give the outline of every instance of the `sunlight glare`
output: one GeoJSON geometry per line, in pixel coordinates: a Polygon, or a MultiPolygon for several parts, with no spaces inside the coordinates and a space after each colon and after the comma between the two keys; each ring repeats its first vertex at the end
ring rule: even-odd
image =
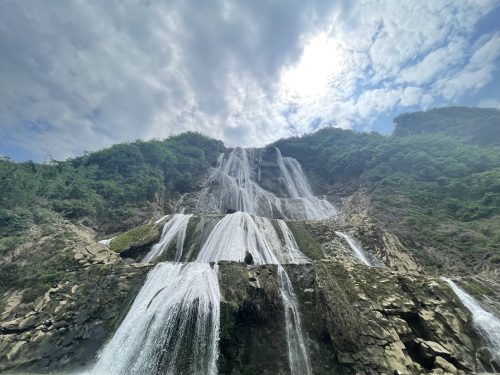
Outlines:
{"type": "Polygon", "coordinates": [[[335,39],[329,37],[325,34],[319,34],[308,41],[303,51],[302,55],[298,64],[287,68],[283,71],[281,79],[282,91],[285,95],[298,99],[305,99],[322,94],[329,84],[341,70],[343,58],[341,51],[335,39]]]}

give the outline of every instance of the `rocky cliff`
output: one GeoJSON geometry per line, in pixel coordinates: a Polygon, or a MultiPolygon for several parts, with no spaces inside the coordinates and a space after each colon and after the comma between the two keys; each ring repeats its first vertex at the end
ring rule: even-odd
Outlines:
{"type": "MultiPolygon", "coordinates": [[[[289,340],[285,316],[290,306],[285,303],[279,269],[285,269],[296,296],[301,325],[297,325],[310,363],[310,374],[391,374],[395,368],[407,374],[463,374],[494,370],[497,365],[485,352],[474,328],[472,316],[445,282],[424,272],[413,256],[413,249],[374,218],[371,197],[359,191],[345,197],[339,214],[330,214],[336,210],[331,203],[312,196],[296,197],[283,176],[277,178],[284,168],[277,148],[252,155],[255,163],[237,178],[220,176],[199,183],[196,188],[203,188],[209,213],[199,208],[199,190],[189,192],[175,205],[177,211],[185,209],[194,213],[186,224],[184,235],[173,238],[153,262],[173,261],[181,245],[181,262],[198,261],[208,239],[221,221],[235,210],[253,204],[244,193],[250,179],[257,179],[250,185],[261,204],[251,206],[252,211],[269,213],[269,217],[257,220],[241,214],[244,232],[254,231],[251,237],[244,233],[241,242],[229,242],[231,246],[245,248],[247,252],[234,249],[239,257],[217,258],[220,297],[220,327],[218,347],[218,370],[220,374],[296,374],[290,363],[289,340]],[[283,262],[293,251],[280,222],[286,214],[305,218],[286,222],[300,253],[307,260],[283,262]],[[282,258],[256,262],[249,250],[267,252],[264,236],[269,236],[283,253],[282,258]],[[307,212],[294,209],[311,203],[328,208],[329,217],[325,219],[309,218],[307,212]],[[340,232],[358,240],[368,258],[378,260],[377,266],[367,266],[340,232]],[[227,199],[219,208],[216,193],[232,190],[238,191],[239,199],[227,199]]],[[[32,226],[29,240],[0,259],[14,271],[8,278],[10,287],[1,298],[0,333],[0,371],[56,372],[83,371],[90,368],[127,313],[153,264],[138,263],[159,239],[161,225],[174,219],[172,214],[155,223],[164,212],[157,212],[150,222],[115,235],[109,246],[98,243],[96,233],[81,225],[61,219],[50,226],[32,226]]],[[[496,281],[478,277],[460,280],[461,286],[498,313],[500,302],[496,281]]],[[[222,233],[229,238],[234,233],[222,233]]]]}
{"type": "MultiPolygon", "coordinates": [[[[471,326],[471,317],[446,284],[436,278],[420,274],[398,242],[383,241],[392,236],[365,220],[361,213],[355,213],[340,224],[338,220],[321,222],[294,222],[296,234],[313,237],[321,250],[321,259],[305,265],[286,265],[287,270],[299,300],[307,346],[314,374],[351,374],[356,371],[365,374],[385,374],[396,368],[409,373],[470,373],[478,368],[475,357],[480,344],[471,326]],[[338,228],[350,228],[384,261],[397,253],[396,261],[387,268],[363,266],[334,232],[338,228]],[[372,236],[363,237],[360,227],[372,236]]],[[[0,362],[3,370],[51,371],[85,367],[92,363],[99,349],[120,322],[141,285],[151,265],[127,264],[106,247],[96,243],[74,228],[79,241],[75,240],[74,257],[81,266],[32,302],[23,302],[24,289],[4,296],[0,327],[0,362]]],[[[283,305],[280,298],[275,265],[254,266],[236,262],[220,263],[219,274],[221,297],[220,373],[243,374],[290,374],[287,360],[283,305]]],[[[195,233],[204,233],[203,226],[213,227],[211,220],[204,219],[194,222],[190,242],[195,248],[195,233]]],[[[478,288],[479,281],[470,280],[468,289],[478,288]]]]}

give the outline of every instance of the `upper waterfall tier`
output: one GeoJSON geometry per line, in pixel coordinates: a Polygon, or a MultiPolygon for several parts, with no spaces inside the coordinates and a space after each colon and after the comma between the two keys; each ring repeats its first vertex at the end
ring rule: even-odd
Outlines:
{"type": "Polygon", "coordinates": [[[209,178],[198,200],[197,209],[202,212],[223,214],[240,211],[259,216],[295,220],[322,220],[336,215],[337,210],[330,202],[315,197],[299,163],[294,158],[282,157],[278,148],[258,149],[249,149],[235,148],[227,158],[224,153],[219,156],[217,168],[209,178]]]}

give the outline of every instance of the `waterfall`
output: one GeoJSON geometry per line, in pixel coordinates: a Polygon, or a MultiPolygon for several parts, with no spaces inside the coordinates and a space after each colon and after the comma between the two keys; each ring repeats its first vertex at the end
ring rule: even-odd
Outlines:
{"type": "MultiPolygon", "coordinates": [[[[327,201],[315,197],[299,164],[295,159],[283,157],[276,148],[277,162],[280,173],[279,180],[285,182],[289,197],[279,197],[261,187],[258,183],[261,177],[259,166],[261,160],[254,149],[237,148],[226,158],[223,153],[218,157],[217,167],[208,180],[198,199],[197,210],[206,213],[234,213],[227,215],[218,222],[203,245],[196,260],[190,263],[159,263],[149,274],[127,315],[111,339],[104,347],[97,362],[89,373],[93,375],[110,374],[217,374],[218,345],[220,318],[220,297],[216,265],[213,269],[209,263],[225,260],[242,262],[248,253],[252,254],[254,264],[277,264],[277,279],[285,311],[285,323],[290,371],[295,375],[312,373],[307,349],[303,335],[297,299],[290,280],[282,264],[287,263],[306,263],[310,261],[300,250],[284,220],[277,220],[277,226],[269,219],[275,217],[298,220],[307,219],[325,219],[337,214],[336,208],[327,201]],[[282,236],[277,233],[278,227],[282,236]]],[[[154,262],[176,241],[175,262],[181,259],[188,222],[192,215],[177,213],[164,225],[160,240],[143,259],[142,263],[154,262]]],[[[182,197],[176,206],[184,212],[182,197]]],[[[166,220],[165,216],[156,223],[166,220]]]]}
{"type": "Polygon", "coordinates": [[[304,263],[309,261],[305,255],[301,253],[289,229],[284,221],[279,220],[278,224],[284,236],[285,244],[281,244],[279,237],[270,220],[266,218],[253,217],[243,211],[226,216],[216,225],[198,255],[197,262],[208,262],[224,260],[243,261],[246,252],[251,253],[255,264],[278,264],[278,282],[285,312],[285,325],[291,374],[311,374],[311,368],[307,350],[303,336],[298,306],[298,302],[289,278],[281,263],[285,262],[292,263],[304,263]]]}
{"type": "Polygon", "coordinates": [[[290,230],[286,224],[283,220],[277,220],[279,226],[283,234],[285,242],[283,249],[284,254],[286,258],[286,262],[294,264],[309,263],[309,259],[301,252],[297,244],[293,235],[290,230]]]}
{"type": "Polygon", "coordinates": [[[140,263],[148,263],[157,259],[170,245],[176,239],[176,252],[174,261],[180,261],[182,254],[186,232],[188,222],[192,215],[175,214],[170,221],[164,224],[162,234],[159,242],[157,244],[156,243],[140,263]]]}
{"type": "Polygon", "coordinates": [[[338,231],[335,231],[335,234],[340,237],[345,239],[355,256],[365,264],[369,266],[385,267],[384,263],[377,258],[373,255],[364,250],[361,244],[356,240],[348,235],[338,231]]]}
{"type": "Polygon", "coordinates": [[[276,253],[279,249],[280,244],[279,239],[271,223],[268,219],[256,217],[254,218],[245,212],[237,212],[230,215],[226,215],[222,220],[217,223],[201,250],[196,261],[203,262],[217,262],[221,260],[227,260],[241,262],[243,261],[247,252],[253,255],[254,264],[277,264],[279,263],[276,253]]]}
{"type": "Polygon", "coordinates": [[[498,361],[500,361],[500,319],[491,313],[483,309],[479,303],[471,296],[458,286],[457,286],[455,282],[448,278],[441,278],[447,283],[448,283],[457,296],[462,302],[467,309],[471,312],[474,326],[486,346],[490,347],[493,357],[498,361]]]}
{"type": "Polygon", "coordinates": [[[105,239],[98,241],[98,243],[108,246],[109,246],[110,242],[116,238],[117,237],[113,237],[109,239],[105,239]]]}
{"type": "Polygon", "coordinates": [[[240,211],[259,216],[268,217],[280,217],[292,220],[321,220],[329,218],[337,214],[337,209],[328,201],[319,199],[314,196],[300,165],[295,159],[281,156],[280,151],[276,149],[277,158],[276,162],[280,171],[278,178],[284,181],[289,197],[279,197],[259,186],[260,176],[260,159],[256,156],[256,149],[247,149],[237,148],[230,153],[226,161],[224,153],[219,156],[217,167],[208,180],[198,200],[197,207],[199,211],[225,214],[231,212],[240,211]]]}
{"type": "Polygon", "coordinates": [[[148,275],[145,283],[136,298],[129,312],[111,339],[104,348],[97,363],[89,374],[96,375],[120,375],[125,374],[144,375],[164,373],[171,374],[217,374],[216,364],[218,353],[218,346],[220,314],[220,301],[217,269],[211,268],[209,264],[197,263],[178,264],[170,263],[159,263],[148,275]]]}
{"type": "Polygon", "coordinates": [[[290,368],[292,375],[305,375],[312,374],[308,353],[303,336],[301,323],[296,296],[289,278],[283,267],[279,264],[278,269],[278,280],[285,311],[285,322],[290,368]]]}

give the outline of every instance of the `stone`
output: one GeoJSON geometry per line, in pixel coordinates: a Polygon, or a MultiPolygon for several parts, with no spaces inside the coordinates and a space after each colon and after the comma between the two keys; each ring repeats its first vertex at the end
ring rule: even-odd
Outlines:
{"type": "Polygon", "coordinates": [[[452,375],[457,375],[458,373],[458,369],[453,365],[440,356],[436,356],[435,361],[435,365],[440,368],[444,370],[447,373],[454,374],[452,375]]]}
{"type": "Polygon", "coordinates": [[[428,360],[433,359],[437,356],[441,356],[443,355],[450,356],[450,353],[443,346],[438,343],[431,341],[424,341],[420,343],[418,350],[419,356],[425,360],[428,360]]]}

